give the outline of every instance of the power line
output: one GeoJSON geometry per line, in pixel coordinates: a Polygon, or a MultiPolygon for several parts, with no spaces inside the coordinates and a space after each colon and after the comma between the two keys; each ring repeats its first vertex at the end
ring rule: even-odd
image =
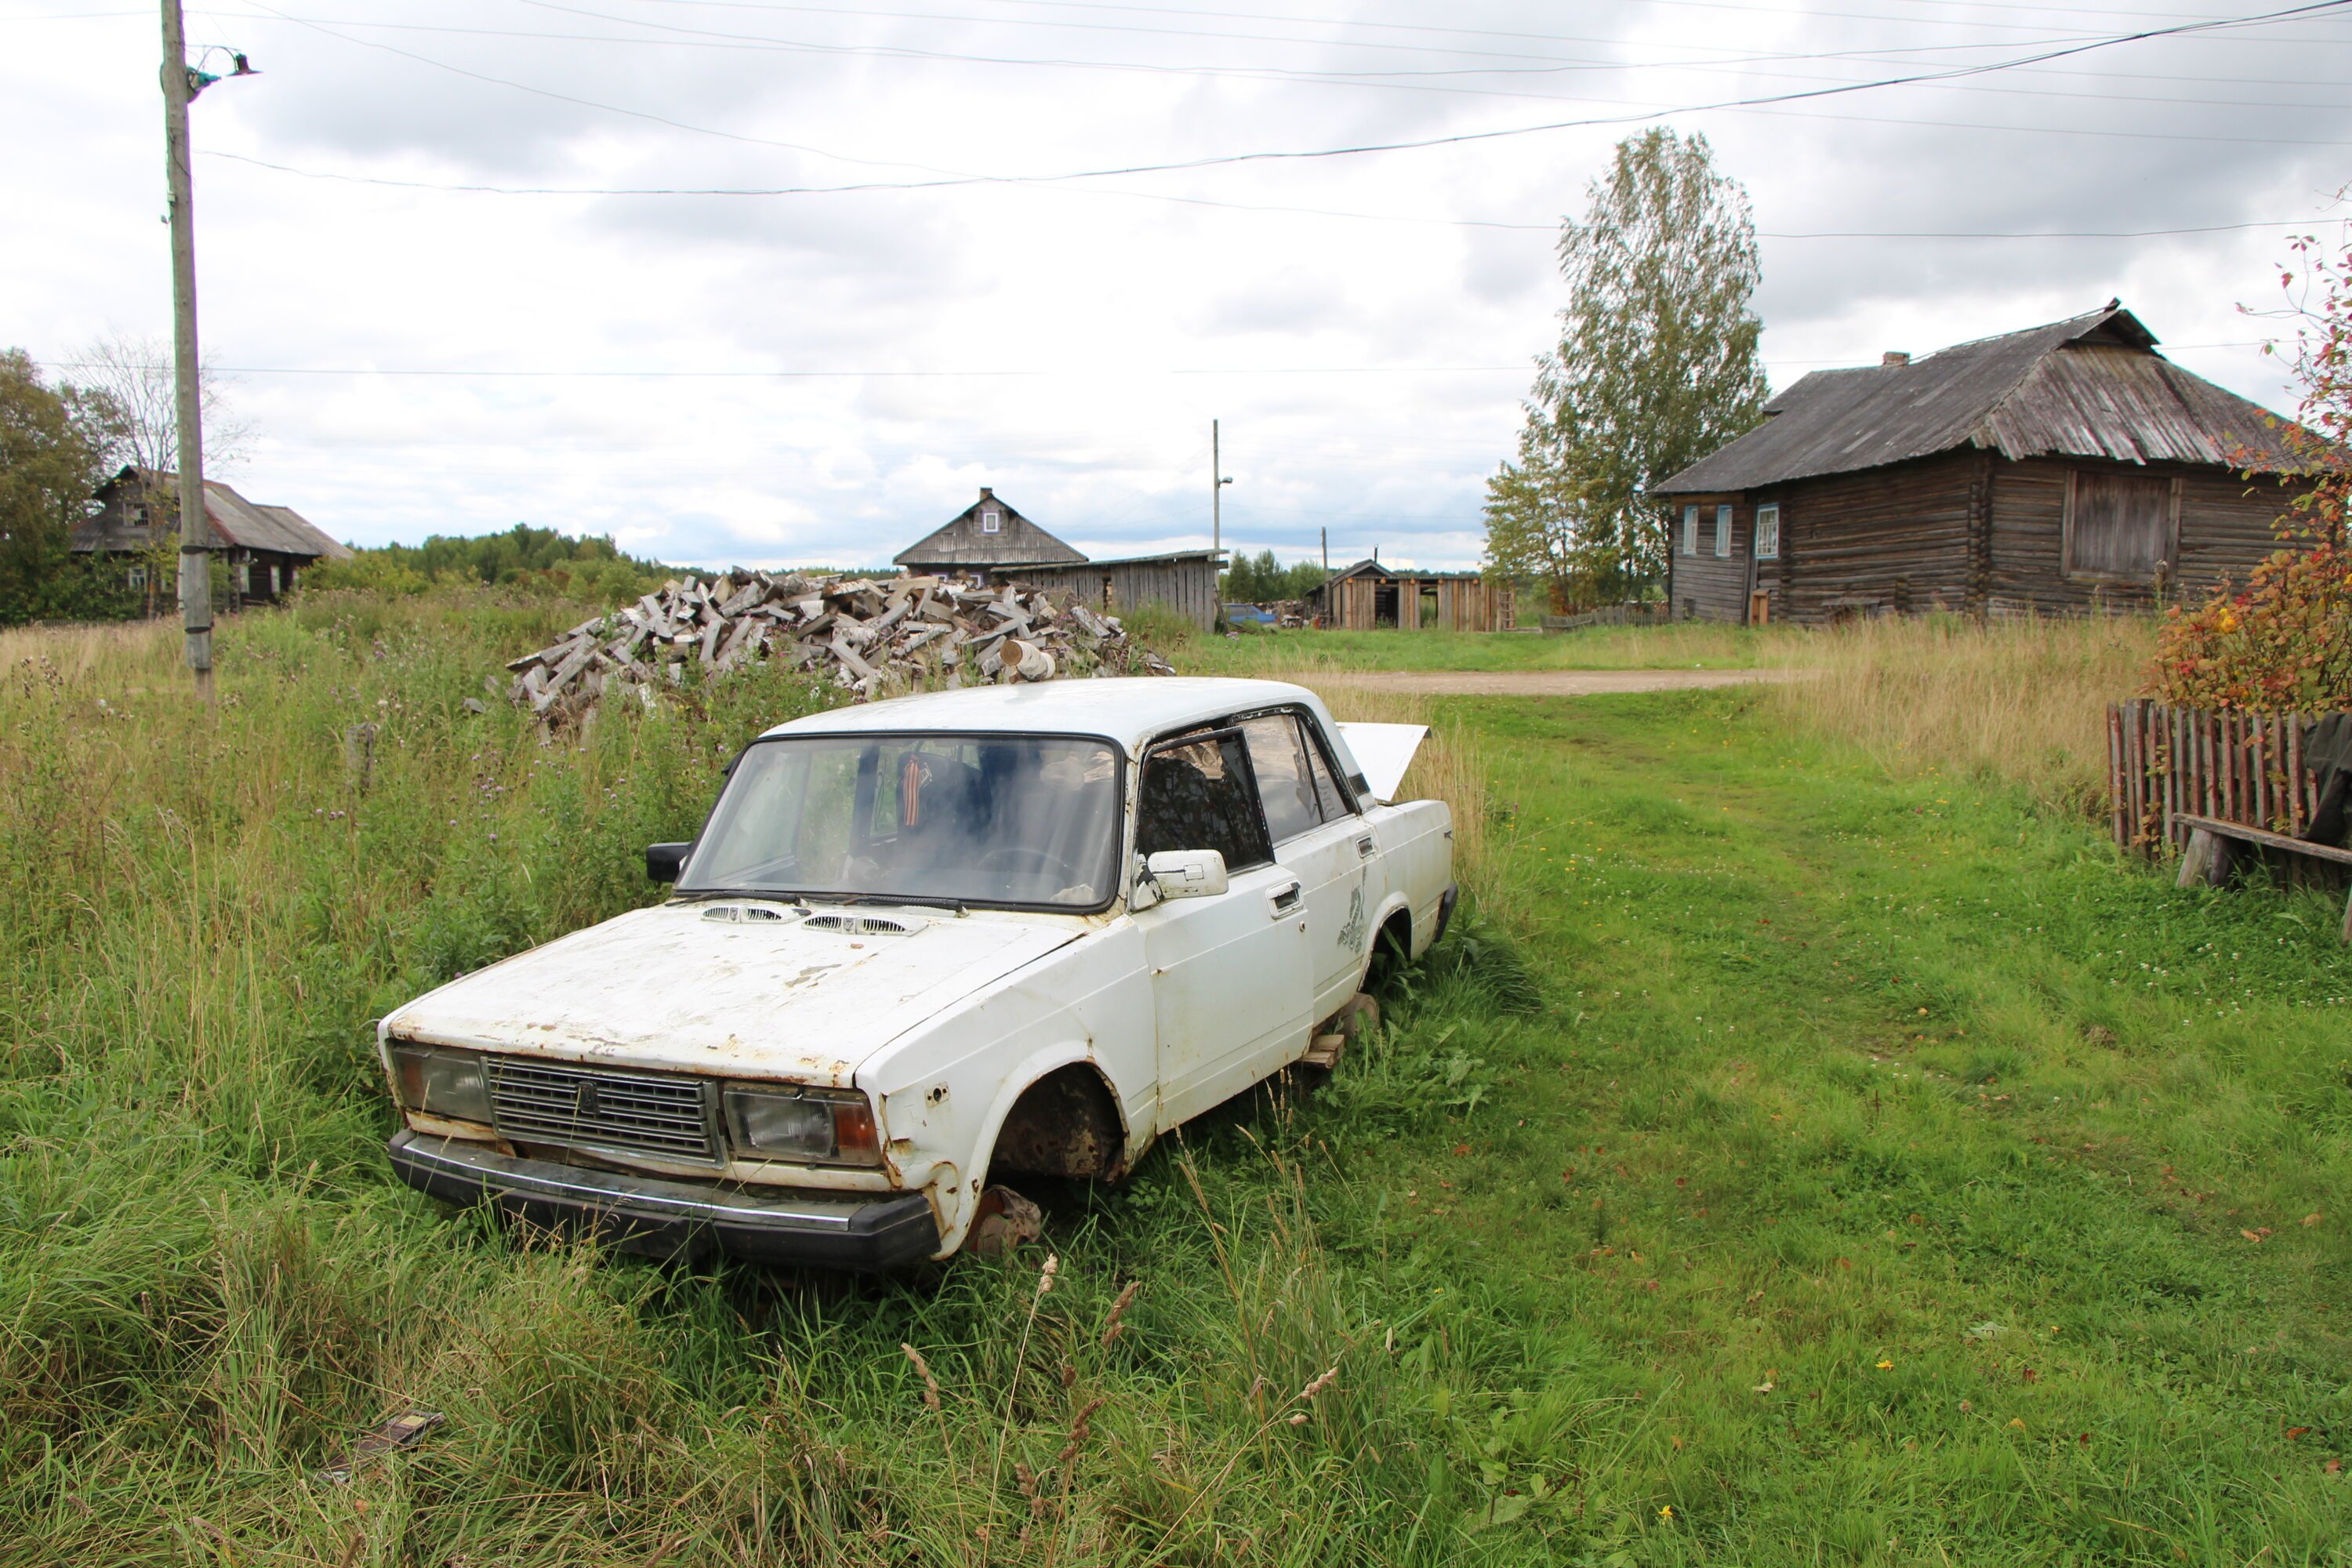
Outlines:
{"type": "MultiPolygon", "coordinates": [[[[251,1],[276,18],[362,47],[382,50],[413,61],[489,85],[504,87],[533,96],[655,123],[677,130],[743,143],[802,153],[836,162],[877,168],[914,168],[936,174],[951,175],[955,173],[908,161],[870,159],[838,153],[808,144],[761,137],[699,125],[651,112],[584,98],[475,70],[378,41],[352,37],[331,27],[279,12],[257,0],[251,1]]],[[[2352,4],[2352,0],[2332,0],[2336,3],[2352,4]]]]}
{"type": "MultiPolygon", "coordinates": [[[[1169,28],[931,12],[890,11],[766,0],[638,0],[642,3],[695,8],[954,23],[984,26],[1022,27],[1284,43],[1420,53],[1490,54],[1499,58],[1518,58],[1518,52],[1439,48],[1415,44],[1384,45],[1347,38],[1293,38],[1209,29],[1169,28]]],[[[1096,10],[1265,23],[1397,31],[1549,43],[1616,42],[1614,38],[1323,18],[1284,17],[1230,12],[1208,12],[1161,7],[1110,5],[1055,5],[1057,9],[1096,10]]],[[[1892,25],[2065,34],[2071,27],[2044,24],[1981,21],[1863,11],[1799,9],[1773,13],[1778,16],[1892,25]]],[[[1640,0],[1643,5],[1754,14],[1755,6],[1743,0],[1640,0]]],[[[2231,25],[2234,18],[2163,12],[2158,18],[2196,26],[2231,25]]],[[[2148,14],[2129,10],[2100,10],[2083,14],[2147,20],[2148,14]]],[[[1933,45],[1937,48],[1996,48],[2007,43],[1933,45]]],[[[2047,7],[2020,6],[2012,8],[2047,15],[2047,7]]],[[[1047,0],[1021,0],[1043,5],[1047,0]]]]}
{"type": "MultiPolygon", "coordinates": [[[[415,181],[302,169],[225,151],[209,151],[201,154],[303,178],[456,194],[604,197],[647,196],[767,197],[816,192],[786,188],[711,187],[524,187],[415,181]]],[[[1783,241],[1833,240],[2036,240],[2137,239],[2302,226],[2317,220],[2305,218],[2129,230],[1899,231],[1758,231],[1758,238],[1783,241]]],[[[1095,187],[1094,194],[1248,212],[1549,234],[1558,233],[1560,224],[1362,212],[1095,187]]]]}
{"type": "MultiPolygon", "coordinates": [[[[1265,163],[1314,161],[1475,143],[1566,130],[1648,122],[1672,115],[1777,106],[1894,87],[1943,83],[2034,65],[2136,42],[2254,26],[2288,17],[2339,12],[2352,0],[2314,0],[2307,4],[2247,16],[2187,23],[2065,45],[2016,58],[1691,105],[1436,136],[1310,149],[1263,150],[1148,163],[1031,175],[981,174],[930,169],[927,165],[855,158],[815,148],[715,130],[487,75],[373,40],[360,39],[261,5],[269,14],[362,47],[380,49],[480,81],[725,139],[782,147],[839,161],[876,166],[922,168],[938,176],[929,180],[863,182],[844,185],[778,187],[758,193],[772,195],[836,194],[872,190],[931,189],[988,184],[1045,184],[1265,163]]],[[[2058,133],[2240,142],[2338,145],[2311,139],[2219,137],[2066,129],[2058,133]]],[[[356,183],[397,183],[351,176],[356,183]]]]}
{"type": "MultiPolygon", "coordinates": [[[[954,369],[894,369],[856,368],[805,370],[517,369],[496,368],[263,366],[211,365],[206,368],[224,374],[291,376],[372,376],[511,379],[657,379],[779,380],[858,378],[954,379],[1128,377],[1142,375],[1171,376],[1458,374],[1507,372],[1523,374],[1530,368],[1527,363],[1455,365],[1211,366],[1144,369],[1124,364],[1090,369],[1018,368],[954,369]]],[[[52,368],[81,370],[100,367],[87,361],[44,361],[52,368]]]]}
{"type": "MultiPolygon", "coordinates": [[[[1529,375],[1535,367],[1528,362],[1507,363],[1367,365],[1140,367],[1124,363],[1088,367],[1033,367],[967,369],[853,368],[782,369],[522,368],[214,365],[207,368],[229,375],[583,381],[627,379],[739,381],[855,379],[1011,379],[1081,380],[1150,376],[1366,375],[1501,374],[1529,375]]],[[[1785,359],[1767,355],[1762,363],[1778,365],[1864,363],[1867,355],[1832,359],[1785,359]]],[[[2254,347],[2266,340],[2159,345],[2176,351],[2254,347]]],[[[77,360],[42,361],[48,370],[100,369],[95,363],[77,360]]]]}
{"type": "MultiPolygon", "coordinates": [[[[874,58],[922,64],[943,63],[1164,75],[1555,102],[1626,102],[1622,99],[1438,83],[1426,79],[1675,70],[1721,73],[1786,62],[1849,60],[1860,63],[1895,64],[1883,57],[1890,51],[1808,51],[1743,55],[1721,50],[1717,58],[1689,60],[1591,60],[1525,67],[1471,67],[1435,71],[1332,71],[1256,66],[1208,67],[1169,63],[987,55],[895,45],[839,44],[673,26],[539,0],[517,0],[543,9],[688,37],[646,38],[593,34],[280,16],[278,19],[300,25],[648,47],[762,51],[874,58]]],[[[2303,102],[2276,99],[2222,99],[1954,82],[1950,90],[2022,97],[2251,109],[2340,111],[2341,101],[2303,102]]],[[[1792,80],[1838,80],[1814,73],[1771,70],[1752,73],[1792,80]]],[[[2274,89],[2287,84],[2268,79],[2244,84],[2274,89]]],[[[2338,83],[2312,81],[2300,85],[2335,87],[2338,83]]],[[[1988,46],[1926,46],[1930,49],[1988,46]]]]}

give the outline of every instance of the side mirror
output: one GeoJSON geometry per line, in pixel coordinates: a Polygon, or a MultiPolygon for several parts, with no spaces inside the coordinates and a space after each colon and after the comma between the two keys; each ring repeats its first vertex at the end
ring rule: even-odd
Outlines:
{"type": "Polygon", "coordinates": [[[647,846],[645,853],[646,869],[649,879],[657,883],[675,883],[679,876],[683,863],[691,847],[691,843],[659,843],[647,846]]]}
{"type": "Polygon", "coordinates": [[[1222,853],[1215,850],[1174,850],[1155,853],[1145,858],[1135,879],[1134,890],[1129,899],[1129,910],[1144,909],[1165,900],[1221,895],[1228,889],[1228,877],[1222,853]]]}

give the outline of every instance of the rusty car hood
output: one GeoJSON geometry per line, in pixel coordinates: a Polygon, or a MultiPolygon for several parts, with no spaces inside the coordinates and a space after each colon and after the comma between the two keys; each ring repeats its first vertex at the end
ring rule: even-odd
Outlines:
{"type": "Polygon", "coordinates": [[[383,1021],[387,1036],[422,1042],[582,1061],[848,1086],[862,1060],[905,1031],[1085,933],[1089,922],[1070,917],[875,908],[818,909],[818,924],[786,905],[734,900],[646,908],[582,931],[462,977],[397,1010],[383,1021]],[[862,918],[911,928],[902,932],[823,929],[826,921],[855,923],[862,918]]]}

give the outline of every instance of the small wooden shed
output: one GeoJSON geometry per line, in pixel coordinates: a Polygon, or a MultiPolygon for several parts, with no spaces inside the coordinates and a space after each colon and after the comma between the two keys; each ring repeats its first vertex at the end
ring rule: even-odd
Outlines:
{"type": "Polygon", "coordinates": [[[1307,596],[1310,608],[1330,630],[1424,629],[1485,632],[1515,630],[1515,593],[1508,584],[1494,583],[1475,572],[1444,573],[1387,567],[1375,559],[1366,559],[1333,574],[1307,596]]]}
{"type": "Polygon", "coordinates": [[[987,487],[981,488],[978,500],[944,526],[894,557],[894,563],[912,574],[1019,582],[1024,587],[1076,595],[1092,606],[1116,614],[1153,603],[1167,605],[1205,630],[1215,623],[1217,579],[1225,556],[1220,551],[1198,550],[1096,562],[1019,513],[987,487]]]}
{"type": "Polygon", "coordinates": [[[1165,605],[1205,630],[1213,626],[1217,612],[1217,584],[1224,558],[1222,552],[1204,549],[1114,560],[1083,560],[1079,563],[997,567],[990,574],[992,579],[1013,582],[1026,589],[1069,594],[1107,613],[1118,614],[1150,603],[1165,605]]]}
{"type": "Polygon", "coordinates": [[[1765,423],[1654,488],[1675,505],[1669,590],[1677,616],[1740,623],[1783,619],[1815,625],[1852,616],[1947,609],[1996,615],[2149,606],[2158,594],[2199,593],[2228,574],[2241,578],[2277,545],[2274,525],[2293,493],[2274,481],[2294,467],[2269,412],[2163,359],[2154,335],[2116,300],[2080,317],[1948,348],[1920,360],[1892,353],[1879,365],[1809,374],[1768,405],[1765,423]]]}

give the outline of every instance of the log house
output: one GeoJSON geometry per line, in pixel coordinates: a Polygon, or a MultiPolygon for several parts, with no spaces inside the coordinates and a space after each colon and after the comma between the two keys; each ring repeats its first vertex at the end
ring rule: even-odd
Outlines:
{"type": "Polygon", "coordinates": [[[1878,366],[1811,373],[1770,402],[1764,423],[1654,489],[1673,508],[1671,596],[1676,616],[1752,625],[1775,619],[1818,625],[1851,616],[1944,609],[1991,616],[2151,607],[2159,598],[2201,594],[2227,576],[2239,579],[2281,544],[2276,523],[2288,506],[2294,458],[2282,443],[2278,416],[2175,365],[2156,352],[2157,338],[2114,300],[2103,309],[2063,321],[1950,347],[1917,362],[1892,353],[1878,366]]]}

